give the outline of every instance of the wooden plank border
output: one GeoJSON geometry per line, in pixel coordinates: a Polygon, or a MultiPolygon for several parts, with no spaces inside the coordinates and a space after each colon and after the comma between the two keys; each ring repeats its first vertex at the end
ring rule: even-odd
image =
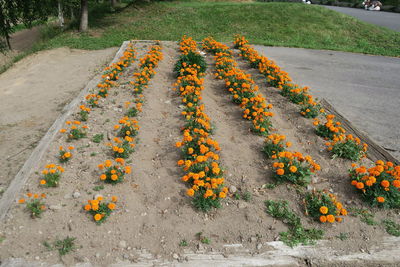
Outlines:
{"type": "Polygon", "coordinates": [[[320,102],[324,109],[329,113],[334,115],[342,124],[341,126],[346,129],[346,132],[358,137],[364,142],[368,145],[367,157],[373,161],[381,160],[390,161],[399,166],[400,161],[398,160],[383,148],[374,141],[366,134],[357,129],[354,125],[336,110],[329,102],[324,99],[321,99],[320,102]]]}
{"type": "MultiPolygon", "coordinates": [[[[14,203],[17,196],[31,175],[35,171],[39,169],[39,164],[50,144],[52,142],[56,135],[63,126],[66,120],[73,112],[76,106],[80,104],[80,103],[88,93],[90,89],[95,88],[101,80],[101,73],[93,77],[75,99],[74,99],[67,105],[63,109],[60,116],[55,121],[44,136],[42,138],[36,148],[32,152],[30,156],[16,175],[9,185],[7,189],[4,193],[0,201],[0,221],[4,219],[12,204],[14,203]]],[[[130,41],[124,41],[110,64],[118,62],[120,57],[123,55],[130,41]]]]}

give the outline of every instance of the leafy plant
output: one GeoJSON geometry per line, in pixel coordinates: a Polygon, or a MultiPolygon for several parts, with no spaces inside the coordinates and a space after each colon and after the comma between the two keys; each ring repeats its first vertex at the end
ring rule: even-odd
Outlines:
{"type": "Polygon", "coordinates": [[[365,209],[357,208],[351,208],[350,210],[353,216],[357,217],[360,216],[360,220],[368,225],[376,225],[379,223],[374,220],[374,214],[365,209]]]}
{"type": "Polygon", "coordinates": [[[208,238],[204,236],[202,232],[197,232],[199,233],[196,233],[197,238],[199,239],[201,243],[206,244],[210,244],[211,242],[212,241],[208,238]]]}
{"type": "Polygon", "coordinates": [[[103,197],[98,197],[97,199],[93,200],[88,200],[88,204],[85,205],[84,208],[92,217],[93,219],[98,225],[104,222],[111,214],[116,207],[115,203],[117,202],[117,198],[113,195],[111,202],[105,202],[103,201],[103,197]]]}
{"type": "Polygon", "coordinates": [[[378,160],[373,167],[367,169],[364,165],[357,168],[357,164],[352,164],[352,167],[349,171],[351,183],[357,190],[365,201],[374,206],[386,208],[400,208],[400,179],[398,175],[400,170],[400,166],[396,166],[391,162],[385,162],[378,160]]]}
{"type": "Polygon", "coordinates": [[[314,162],[310,156],[304,157],[301,153],[297,152],[292,153],[292,152],[285,151],[278,153],[276,162],[273,163],[273,167],[275,170],[273,177],[279,182],[285,182],[287,181],[298,185],[305,186],[309,184],[311,180],[311,174],[316,171],[320,170],[320,166],[314,162]]]}
{"type": "Polygon", "coordinates": [[[388,219],[386,219],[381,222],[383,223],[388,234],[398,237],[400,236],[400,224],[397,223],[392,220],[388,219]]]}
{"type": "Polygon", "coordinates": [[[186,67],[191,66],[195,66],[195,64],[198,68],[198,72],[201,73],[205,73],[206,69],[207,69],[207,65],[204,59],[204,57],[197,53],[190,51],[187,54],[181,55],[177,63],[175,64],[174,71],[178,75],[183,76],[187,74],[185,70],[186,67]]]}
{"type": "Polygon", "coordinates": [[[93,136],[92,141],[95,143],[99,143],[104,139],[104,135],[102,132],[101,134],[97,134],[93,136]]]}
{"type": "Polygon", "coordinates": [[[300,110],[300,114],[306,118],[316,118],[320,113],[322,109],[321,108],[320,104],[318,104],[314,102],[310,103],[307,103],[302,105],[300,110]]]}
{"type": "Polygon", "coordinates": [[[347,215],[347,210],[343,208],[342,203],[338,202],[335,195],[325,191],[314,191],[306,193],[304,201],[305,205],[305,212],[306,214],[323,223],[327,222],[334,223],[335,221],[340,222],[342,221],[342,218],[338,216],[343,216],[347,215]]]}
{"type": "Polygon", "coordinates": [[[295,214],[288,206],[287,201],[277,201],[267,200],[265,202],[266,208],[266,212],[275,218],[282,220],[286,224],[288,225],[289,230],[286,232],[281,232],[280,235],[282,241],[288,246],[293,247],[302,244],[304,245],[315,244],[315,241],[321,239],[324,233],[323,230],[313,228],[309,229],[304,228],[301,223],[300,217],[295,214]]]}
{"type": "Polygon", "coordinates": [[[349,237],[349,233],[341,232],[340,234],[335,237],[339,239],[342,241],[347,240],[349,237]]]}
{"type": "Polygon", "coordinates": [[[327,142],[328,150],[333,153],[333,158],[339,157],[356,161],[366,156],[367,144],[361,144],[360,138],[355,138],[351,135],[343,136],[345,135],[340,135],[334,137],[332,142],[327,142]]]}
{"type": "Polygon", "coordinates": [[[76,248],[74,241],[76,240],[76,238],[70,237],[67,236],[67,237],[61,240],[61,239],[56,240],[53,245],[54,249],[58,250],[60,256],[63,256],[75,250],[76,248]]]}
{"type": "Polygon", "coordinates": [[[48,164],[44,170],[42,172],[42,180],[41,178],[40,183],[42,186],[51,187],[56,187],[58,186],[61,175],[64,171],[64,168],[60,166],[58,166],[54,164],[48,164]]]}
{"type": "Polygon", "coordinates": [[[180,241],[179,246],[184,247],[188,246],[188,242],[184,239],[180,241]]]}

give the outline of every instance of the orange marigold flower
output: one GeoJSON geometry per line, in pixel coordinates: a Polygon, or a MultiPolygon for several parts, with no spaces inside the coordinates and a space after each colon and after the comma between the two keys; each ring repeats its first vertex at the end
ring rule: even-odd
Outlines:
{"type": "Polygon", "coordinates": [[[42,179],[41,181],[40,179],[40,184],[43,185],[47,184],[46,183],[46,180],[42,179]]]}
{"type": "Polygon", "coordinates": [[[188,196],[193,196],[194,194],[194,190],[192,189],[188,189],[186,193],[187,193],[188,196]]]}
{"type": "Polygon", "coordinates": [[[327,221],[327,217],[324,215],[323,215],[319,217],[320,222],[325,223],[327,221]]]}
{"type": "Polygon", "coordinates": [[[390,186],[390,182],[386,180],[382,180],[381,182],[381,186],[386,188],[390,186]]]}
{"type": "Polygon", "coordinates": [[[326,216],[328,222],[331,223],[335,222],[335,216],[330,214],[326,216]]]}
{"type": "Polygon", "coordinates": [[[358,189],[363,189],[364,187],[364,183],[360,182],[357,182],[356,187],[358,189]]]}
{"type": "Polygon", "coordinates": [[[385,198],[380,196],[375,199],[380,203],[381,203],[385,202],[385,198]]]}
{"type": "Polygon", "coordinates": [[[117,202],[118,200],[117,196],[112,196],[111,200],[113,201],[111,202],[117,202]]]}
{"type": "Polygon", "coordinates": [[[94,216],[94,220],[97,221],[101,220],[102,217],[101,214],[95,214],[94,216]]]}
{"type": "Polygon", "coordinates": [[[18,203],[21,204],[25,203],[25,199],[21,198],[22,199],[19,199],[18,203]]]}
{"type": "Polygon", "coordinates": [[[84,207],[85,210],[88,211],[91,209],[91,205],[90,204],[86,204],[84,207]]]}
{"type": "Polygon", "coordinates": [[[283,175],[284,173],[284,169],[277,169],[276,173],[279,175],[283,175]]]}
{"type": "Polygon", "coordinates": [[[110,203],[109,202],[108,207],[110,210],[114,210],[116,206],[114,203],[110,203]]]}
{"type": "Polygon", "coordinates": [[[293,173],[296,173],[297,171],[297,167],[295,166],[290,166],[289,170],[293,173]]]}
{"type": "Polygon", "coordinates": [[[327,214],[328,212],[328,208],[325,206],[321,206],[319,210],[322,214],[327,214]]]}

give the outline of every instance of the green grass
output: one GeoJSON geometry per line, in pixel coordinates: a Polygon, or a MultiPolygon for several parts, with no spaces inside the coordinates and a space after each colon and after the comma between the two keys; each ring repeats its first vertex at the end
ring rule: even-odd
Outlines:
{"type": "Polygon", "coordinates": [[[400,33],[361,22],[355,18],[332,11],[320,6],[313,6],[294,3],[266,3],[200,2],[190,1],[188,2],[157,2],[149,4],[137,4],[113,13],[102,12],[102,18],[91,21],[91,31],[87,34],[80,34],[69,31],[59,35],[51,40],[46,44],[47,49],[66,45],[72,48],[89,49],[99,49],[120,45],[122,41],[131,39],[178,40],[184,33],[198,40],[211,35],[217,40],[231,43],[233,35],[238,33],[243,34],[254,44],[337,50],[391,56],[400,56],[400,33]]]}

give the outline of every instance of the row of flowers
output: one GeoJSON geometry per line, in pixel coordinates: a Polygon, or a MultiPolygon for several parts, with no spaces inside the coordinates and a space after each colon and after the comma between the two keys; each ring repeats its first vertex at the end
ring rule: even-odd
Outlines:
{"type": "MultiPolygon", "coordinates": [[[[101,173],[99,179],[106,183],[114,185],[123,182],[126,176],[131,173],[131,167],[127,165],[125,159],[129,158],[130,154],[134,152],[136,141],[135,137],[138,135],[140,128],[138,122],[135,118],[142,110],[143,96],[143,89],[147,88],[149,82],[155,73],[154,68],[156,68],[159,62],[163,57],[160,44],[157,44],[150,47],[149,51],[139,61],[139,71],[133,74],[134,81],[130,82],[132,86],[132,93],[134,97],[131,102],[125,102],[126,114],[113,126],[116,133],[112,141],[106,144],[111,150],[112,160],[108,159],[97,166],[101,173]]],[[[115,203],[117,198],[113,197],[110,202],[105,202],[101,196],[96,199],[88,201],[84,208],[87,212],[93,216],[93,220],[99,224],[105,221],[116,207],[115,203]]]]}
{"type": "Polygon", "coordinates": [[[181,56],[175,66],[175,70],[178,77],[175,85],[175,89],[179,94],[185,107],[182,114],[187,122],[182,129],[183,137],[182,141],[176,143],[176,147],[181,148],[183,158],[178,161],[178,165],[182,167],[185,172],[182,181],[189,183],[190,187],[187,191],[187,195],[193,197],[193,203],[196,208],[203,211],[207,211],[214,207],[217,208],[221,206],[220,200],[226,197],[228,190],[224,185],[223,170],[219,163],[219,156],[218,152],[220,149],[218,142],[211,138],[212,130],[210,119],[204,111],[204,104],[201,104],[201,93],[204,88],[204,79],[202,78],[205,74],[206,64],[203,57],[198,53],[196,43],[192,38],[184,36],[180,43],[181,56]]]}
{"type": "MultiPolygon", "coordinates": [[[[267,158],[273,158],[274,177],[277,182],[290,182],[302,186],[308,185],[311,181],[311,175],[320,170],[320,166],[309,156],[305,156],[298,152],[292,152],[285,150],[291,146],[291,142],[287,142],[284,135],[275,134],[269,133],[272,129],[272,124],[270,118],[273,114],[270,110],[273,105],[267,104],[263,96],[257,92],[258,88],[255,83],[248,74],[238,68],[231,51],[227,46],[215,41],[213,38],[209,37],[203,40],[203,49],[214,54],[216,62],[216,78],[224,80],[227,89],[231,95],[232,101],[240,106],[243,111],[243,118],[250,120],[252,123],[252,129],[255,133],[267,136],[266,137],[263,151],[267,158]]],[[[342,220],[340,216],[346,215],[347,211],[343,208],[341,203],[336,201],[336,196],[325,191],[314,191],[306,194],[306,211],[321,222],[333,222],[342,220]],[[322,208],[323,213],[317,213],[313,211],[317,208],[322,208]],[[329,213],[324,211],[326,207],[329,207],[329,213]]]]}
{"type": "MultiPolygon", "coordinates": [[[[86,137],[89,127],[82,123],[87,121],[92,108],[99,107],[99,99],[108,95],[108,90],[113,86],[118,85],[115,81],[119,79],[119,75],[135,60],[135,51],[132,43],[130,43],[127,48],[117,62],[112,64],[104,69],[101,82],[98,83],[97,88],[99,88],[98,94],[88,94],[85,98],[85,103],[79,106],[80,111],[76,115],[77,120],[71,120],[66,122],[66,127],[60,130],[60,133],[67,134],[67,143],[86,137]]],[[[63,166],[52,163],[46,165],[42,171],[39,183],[41,187],[55,187],[59,186],[60,180],[64,170],[63,166]]],[[[25,198],[21,198],[18,202],[26,205],[26,209],[29,211],[32,218],[40,217],[41,213],[46,210],[46,206],[45,202],[46,194],[33,194],[28,192],[25,198]]],[[[99,203],[104,200],[101,196],[94,200],[88,200],[94,203],[92,212],[94,212],[93,217],[95,221],[101,221],[105,219],[105,215],[110,213],[115,208],[115,204],[103,206],[105,202],[99,206],[99,203]]],[[[58,157],[60,164],[65,164],[73,158],[74,145],[59,146],[59,155],[58,157]]],[[[112,199],[113,204],[117,201],[117,197],[113,196],[112,199]]],[[[85,209],[89,210],[86,204],[85,209]]]]}
{"type": "MultiPolygon", "coordinates": [[[[258,69],[266,78],[269,84],[280,89],[282,95],[288,97],[290,101],[297,104],[301,104],[301,109],[300,113],[307,118],[314,118],[314,122],[316,134],[326,140],[327,149],[332,152],[333,157],[341,157],[356,161],[366,157],[368,146],[358,138],[346,133],[340,122],[335,120],[335,116],[331,114],[327,114],[308,92],[308,87],[301,88],[297,85],[292,83],[288,74],[280,69],[274,62],[265,57],[258,54],[256,50],[249,45],[247,40],[243,36],[235,35],[234,46],[240,50],[241,56],[248,60],[251,66],[258,69]],[[319,114],[325,114],[325,122],[323,123],[317,118],[319,114]]],[[[379,159],[373,167],[367,168],[354,163],[349,171],[352,185],[360,192],[363,199],[371,205],[386,208],[400,208],[400,166],[396,166],[391,162],[385,162],[379,159]]]]}
{"type": "MultiPolygon", "coordinates": [[[[321,114],[326,114],[325,110],[320,105],[309,92],[309,87],[300,87],[296,84],[292,83],[290,76],[271,60],[266,57],[259,54],[248,42],[244,36],[236,35],[234,41],[234,46],[240,50],[240,55],[248,61],[252,67],[258,69],[261,74],[264,75],[269,85],[280,89],[281,94],[289,99],[293,103],[300,105],[300,114],[307,118],[316,118],[321,114]]],[[[326,115],[326,123],[321,125],[318,119],[313,122],[316,127],[316,134],[332,141],[326,143],[328,150],[332,152],[333,157],[339,157],[354,160],[359,160],[366,156],[367,144],[361,144],[360,140],[349,135],[345,136],[345,130],[337,125],[341,124],[334,121],[334,115],[326,115]]]]}
{"type": "MultiPolygon", "coordinates": [[[[130,166],[125,166],[125,160],[133,150],[135,143],[134,137],[137,135],[139,128],[136,120],[130,117],[136,116],[141,109],[143,95],[137,93],[139,87],[132,82],[134,88],[132,90],[135,97],[133,107],[129,108],[129,103],[125,103],[127,108],[127,116],[119,120],[119,124],[114,127],[118,131],[117,135],[114,139],[115,144],[107,144],[113,150],[114,162],[107,160],[98,166],[101,171],[100,180],[113,184],[123,181],[125,175],[131,172],[130,166]],[[135,109],[134,115],[131,110],[135,109]]],[[[67,134],[67,142],[69,142],[86,137],[87,135],[88,126],[81,123],[87,120],[91,109],[85,106],[89,104],[92,108],[100,106],[98,100],[102,97],[107,97],[109,89],[113,86],[118,85],[116,82],[119,78],[120,73],[126,69],[135,59],[135,51],[132,44],[129,44],[127,49],[117,63],[115,63],[105,69],[102,82],[98,84],[99,90],[99,94],[90,94],[85,97],[87,103],[80,106],[80,111],[77,115],[80,120],[70,121],[66,122],[66,128],[59,132],[67,134]]],[[[157,45],[152,47],[149,52],[141,61],[139,66],[141,73],[134,73],[134,81],[140,81],[142,89],[146,87],[149,80],[156,73],[153,69],[162,58],[161,47],[157,45]]],[[[84,209],[91,215],[96,223],[101,223],[107,218],[116,207],[117,196],[113,196],[110,202],[105,201],[101,195],[95,198],[97,199],[88,200],[88,204],[84,205],[84,209]]],[[[48,187],[54,187],[59,185],[59,181],[61,176],[64,171],[64,167],[53,164],[49,164],[42,172],[42,177],[39,184],[48,187]]],[[[19,203],[26,203],[26,207],[31,213],[32,217],[39,217],[38,206],[42,212],[46,207],[41,199],[34,198],[31,200],[20,199],[19,203]]],[[[59,159],[60,163],[67,163],[72,157],[73,146],[64,147],[60,146],[59,159]]]]}

